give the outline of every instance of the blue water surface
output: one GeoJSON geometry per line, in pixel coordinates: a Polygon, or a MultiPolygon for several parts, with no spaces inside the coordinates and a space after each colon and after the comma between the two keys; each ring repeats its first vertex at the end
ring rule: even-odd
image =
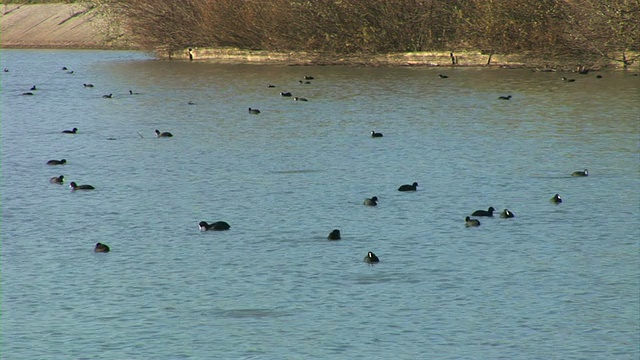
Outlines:
{"type": "Polygon", "coordinates": [[[246,65],[155,60],[144,53],[115,51],[1,50],[0,67],[10,70],[1,74],[1,356],[9,359],[638,359],[640,355],[640,250],[640,77],[619,70],[585,74],[538,73],[524,69],[246,65]],[[481,227],[465,228],[464,217],[491,206],[498,210],[493,218],[480,218],[481,227]],[[198,222],[228,221],[232,229],[222,232],[199,232],[198,222]],[[69,191],[70,181],[96,186],[94,191],[69,191]],[[419,182],[417,192],[398,192],[399,185],[419,182]],[[93,253],[97,241],[110,245],[110,253],[93,253]],[[371,266],[362,261],[369,250],[381,259],[371,266]],[[329,231],[340,228],[343,240],[327,241],[329,231]],[[310,100],[303,102],[279,95],[282,90],[310,100]],[[377,207],[363,206],[364,198],[378,196],[377,207]],[[173,138],[155,138],[154,130],[173,132],[173,138]],[[497,215],[507,207],[516,217],[503,220],[497,215]],[[64,158],[68,164],[50,167],[45,161],[64,158]],[[49,183],[49,177],[65,175],[64,185],[49,183]],[[572,177],[571,172],[588,168],[589,177],[572,177]],[[558,192],[564,201],[557,206],[548,200],[558,192]],[[577,79],[570,84],[559,79],[567,74],[577,79]],[[79,128],[76,135],[62,134],[61,130],[79,128]],[[383,138],[370,138],[371,130],[384,133],[383,138]],[[314,77],[310,84],[300,83],[305,75],[314,77]],[[36,85],[34,96],[20,95],[36,85]],[[249,114],[248,107],[261,109],[260,115],[249,114]],[[511,94],[509,102],[497,97],[511,94]]]}

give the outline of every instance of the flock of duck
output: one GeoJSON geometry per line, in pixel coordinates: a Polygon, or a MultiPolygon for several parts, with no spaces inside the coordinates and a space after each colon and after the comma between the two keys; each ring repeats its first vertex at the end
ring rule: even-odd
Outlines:
{"type": "MultiPolygon", "coordinates": [[[[489,207],[488,210],[477,210],[472,213],[471,216],[482,217],[493,217],[493,212],[496,210],[492,207],[489,207]]],[[[478,219],[474,219],[469,216],[465,216],[465,223],[466,227],[476,227],[482,225],[478,219]]],[[[515,216],[509,209],[505,209],[500,213],[500,217],[506,219],[510,218],[514,218],[515,216]]],[[[589,170],[585,169],[581,171],[574,171],[570,176],[579,177],[584,177],[588,176],[588,171],[589,170]]],[[[562,199],[559,194],[556,193],[550,200],[553,204],[558,204],[562,203],[562,199]]]]}
{"type": "MultiPolygon", "coordinates": [[[[477,227],[481,225],[480,220],[471,217],[493,217],[494,212],[496,211],[494,207],[490,207],[486,210],[476,210],[464,219],[466,227],[477,227]]],[[[228,230],[232,227],[225,221],[217,221],[210,223],[201,220],[198,225],[200,231],[224,231],[228,230]]],[[[72,180],[69,187],[73,191],[83,190],[86,191],[95,190],[94,186],[87,184],[78,184],[72,180]]],[[[411,184],[406,184],[399,186],[398,191],[405,192],[417,191],[418,183],[414,182],[411,184]]],[[[364,262],[371,264],[380,262],[379,258],[370,250],[364,258],[364,262]]],[[[333,241],[341,239],[341,234],[339,229],[333,229],[326,238],[333,241]]],[[[94,252],[107,252],[111,251],[108,245],[99,242],[95,245],[94,252]]],[[[368,206],[377,206],[379,200],[377,196],[364,199],[363,205],[368,206]]],[[[170,138],[174,136],[171,132],[162,132],[156,128],[155,133],[157,138],[170,138]]],[[[50,183],[59,184],[63,184],[65,180],[64,174],[50,178],[50,183]]],[[[515,215],[510,210],[504,209],[499,216],[505,219],[515,218],[515,215]]],[[[65,165],[68,161],[64,159],[57,160],[53,159],[46,162],[47,165],[65,165]]],[[[279,94],[284,97],[292,97],[297,101],[309,101],[305,98],[299,97],[293,97],[291,92],[284,91],[279,94]]],[[[574,176],[584,177],[588,176],[588,169],[580,171],[575,171],[570,175],[574,176]]],[[[562,199],[559,194],[555,194],[550,200],[553,204],[558,204],[562,203],[562,199]]],[[[310,84],[314,77],[310,76],[304,76],[303,80],[299,80],[301,84],[310,84]]],[[[369,133],[372,138],[383,138],[383,134],[374,130],[369,133]]],[[[63,134],[78,134],[78,128],[74,128],[62,131],[63,134]]],[[[248,113],[256,115],[261,113],[259,109],[248,107],[248,113]]],[[[29,92],[22,93],[25,95],[33,95],[33,91],[37,91],[37,86],[34,85],[29,92]]],[[[510,100],[513,96],[508,95],[497,98],[501,100],[510,100]]],[[[90,89],[95,85],[86,83],[82,85],[90,89]]],[[[101,96],[104,98],[112,98],[114,94],[108,94],[101,96]]],[[[449,77],[440,73],[439,77],[444,79],[449,77]]],[[[575,81],[572,79],[562,78],[563,81],[575,81]]],[[[139,94],[129,90],[130,95],[139,94]]],[[[276,85],[268,84],[269,89],[276,85]]],[[[189,105],[194,105],[195,103],[189,101],[189,105]]],[[[73,70],[66,73],[72,74],[73,70]]],[[[63,70],[68,70],[65,66],[63,70]]]]}
{"type": "MultiPolygon", "coordinates": [[[[223,222],[220,222],[209,225],[205,222],[201,222],[200,227],[209,230],[224,230],[229,229],[229,225],[223,222]],[[224,228],[224,224],[226,224],[226,228],[224,228]]],[[[79,184],[73,181],[68,185],[72,192],[80,190],[86,191],[95,190],[94,186],[87,184],[79,184]]],[[[94,247],[94,252],[109,252],[111,248],[107,245],[99,242],[94,247]]],[[[54,166],[67,164],[67,160],[63,158],[64,159],[52,159],[47,161],[46,165],[54,166]]],[[[49,178],[50,183],[62,185],[65,181],[64,175],[60,175],[49,178]]],[[[173,137],[173,134],[169,132],[161,132],[156,129],[155,133],[158,138],[164,138],[173,137]]],[[[62,130],[61,133],[73,135],[78,133],[78,127],[73,127],[75,128],[62,130]]],[[[23,92],[22,95],[34,95],[34,91],[38,90],[37,86],[33,85],[28,92],[23,92]]],[[[92,88],[95,86],[90,83],[84,83],[83,87],[88,88],[92,88]]],[[[75,71],[69,71],[67,67],[63,67],[62,70],[69,74],[73,74],[75,71]]],[[[102,95],[102,98],[113,98],[113,94],[102,95]]],[[[137,95],[138,93],[129,90],[129,95],[137,95]]],[[[10,72],[6,67],[3,72],[10,72]]]]}
{"type": "MultiPolygon", "coordinates": [[[[476,210],[469,216],[465,216],[465,227],[477,227],[481,225],[481,222],[477,219],[471,218],[471,216],[479,217],[493,217],[494,212],[496,211],[494,207],[490,207],[486,210],[476,210]]],[[[401,185],[398,189],[398,191],[416,191],[418,186],[417,181],[412,184],[407,184],[401,185]]],[[[378,196],[373,196],[373,197],[365,199],[363,203],[366,206],[377,206],[378,202],[378,196]]],[[[369,252],[363,261],[370,263],[374,263],[379,262],[379,258],[371,252],[369,252]]],[[[329,234],[327,238],[330,240],[340,240],[341,238],[339,229],[334,229],[329,234]]],[[[513,218],[516,216],[510,210],[504,209],[500,214],[500,218],[507,219],[513,218]]],[[[585,169],[581,171],[574,171],[570,176],[579,177],[584,177],[588,176],[588,170],[585,169]]],[[[559,194],[555,194],[550,200],[553,204],[558,204],[562,203],[562,199],[559,194]]],[[[371,131],[372,137],[382,137],[382,134],[371,131]]]]}

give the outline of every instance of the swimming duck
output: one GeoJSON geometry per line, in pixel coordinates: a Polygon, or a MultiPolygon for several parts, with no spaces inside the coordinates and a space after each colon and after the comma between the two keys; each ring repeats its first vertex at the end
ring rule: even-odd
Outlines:
{"type": "Polygon", "coordinates": [[[419,183],[415,182],[411,185],[405,184],[400,186],[398,189],[398,191],[416,191],[417,189],[418,184],[419,183]]]}
{"type": "Polygon", "coordinates": [[[46,165],[61,165],[66,164],[66,159],[62,159],[60,160],[51,160],[47,161],[46,165]]]}
{"type": "Polygon", "coordinates": [[[375,132],[373,129],[371,132],[371,137],[383,137],[383,134],[381,133],[375,132]]]}
{"type": "Polygon", "coordinates": [[[70,184],[70,188],[73,190],[92,190],[96,189],[92,186],[90,185],[78,185],[74,182],[71,182],[70,184]]]}
{"type": "Polygon", "coordinates": [[[444,78],[448,78],[448,76],[447,75],[439,74],[438,76],[441,78],[446,79],[444,78]]]}
{"type": "Polygon", "coordinates": [[[32,91],[38,90],[37,89],[36,85],[34,85],[29,89],[32,91]]]}
{"type": "Polygon", "coordinates": [[[558,204],[562,203],[562,200],[560,196],[558,195],[560,194],[556,194],[549,200],[552,202],[556,204],[558,204]]]}
{"type": "Polygon", "coordinates": [[[268,84],[267,87],[270,88],[275,88],[276,86],[272,84],[268,84]]]}
{"type": "Polygon", "coordinates": [[[299,80],[299,83],[302,84],[312,84],[310,83],[312,82],[308,81],[299,80]]]}
{"type": "Polygon", "coordinates": [[[377,196],[373,196],[372,198],[366,198],[363,203],[364,205],[369,206],[377,206],[378,199],[377,196]]]}
{"type": "Polygon", "coordinates": [[[9,69],[8,68],[4,68],[3,72],[4,71],[5,72],[9,72],[9,69]]]}
{"type": "Polygon", "coordinates": [[[290,97],[292,96],[291,92],[281,92],[280,95],[284,97],[290,97]]]}
{"type": "Polygon", "coordinates": [[[309,101],[305,98],[299,97],[294,97],[294,100],[297,101],[309,101]]]}
{"type": "Polygon", "coordinates": [[[158,138],[159,137],[173,137],[173,134],[169,132],[162,132],[162,133],[157,129],[156,128],[155,132],[158,138]]]}
{"type": "Polygon", "coordinates": [[[256,109],[249,107],[248,110],[250,114],[259,114],[262,112],[258,109],[256,109]]]}
{"type": "Polygon", "coordinates": [[[49,179],[50,183],[55,183],[62,184],[64,180],[64,176],[62,175],[61,175],[57,177],[53,177],[49,179]]]}
{"type": "Polygon", "coordinates": [[[72,130],[63,130],[62,133],[69,134],[76,134],[78,130],[78,129],[74,127],[72,130]]]}
{"type": "Polygon", "coordinates": [[[569,79],[565,77],[560,78],[564,81],[569,82],[575,82],[575,79],[569,79]]]}
{"type": "Polygon", "coordinates": [[[468,227],[475,227],[480,226],[480,221],[476,219],[472,219],[468,216],[466,216],[465,219],[465,226],[468,227]]]}
{"type": "Polygon", "coordinates": [[[104,95],[101,97],[106,98],[112,98],[113,96],[113,94],[111,93],[107,95],[104,95]]]}
{"type": "Polygon", "coordinates": [[[307,80],[312,80],[315,78],[312,76],[304,76],[304,79],[307,80]]]}
{"type": "Polygon", "coordinates": [[[583,170],[585,171],[574,171],[572,174],[572,176],[576,176],[581,177],[588,176],[588,170],[586,169],[583,170]]]}
{"type": "Polygon", "coordinates": [[[492,217],[495,210],[493,207],[489,207],[487,211],[483,210],[477,210],[475,211],[470,215],[475,216],[483,216],[492,217]]]}
{"type": "Polygon", "coordinates": [[[90,83],[85,83],[84,82],[83,87],[94,87],[94,85],[90,83]]]}
{"type": "Polygon", "coordinates": [[[364,260],[364,262],[369,263],[377,263],[379,262],[379,258],[373,253],[370,250],[365,257],[364,260]]]}
{"type": "Polygon", "coordinates": [[[129,90],[130,95],[138,95],[141,93],[135,92],[134,92],[131,90],[129,90]]]}
{"type": "Polygon", "coordinates": [[[109,252],[110,250],[109,246],[105,245],[107,244],[103,244],[99,242],[95,245],[94,252],[109,252]]]}
{"type": "Polygon", "coordinates": [[[33,95],[35,94],[31,92],[25,92],[21,94],[24,95],[28,95],[26,96],[33,95]]]}
{"type": "Polygon", "coordinates": [[[501,96],[497,99],[505,100],[509,100],[513,97],[510,95],[506,96],[501,96]]]}
{"type": "Polygon", "coordinates": [[[340,240],[341,238],[340,230],[336,229],[335,229],[328,235],[327,239],[330,240],[340,240]]]}
{"type": "Polygon", "coordinates": [[[513,218],[515,217],[513,213],[509,210],[507,209],[505,209],[501,212],[500,217],[503,218],[513,218]]]}
{"type": "Polygon", "coordinates": [[[199,227],[200,231],[218,231],[229,230],[230,226],[227,222],[221,221],[214,222],[210,224],[204,221],[199,222],[199,227]]]}

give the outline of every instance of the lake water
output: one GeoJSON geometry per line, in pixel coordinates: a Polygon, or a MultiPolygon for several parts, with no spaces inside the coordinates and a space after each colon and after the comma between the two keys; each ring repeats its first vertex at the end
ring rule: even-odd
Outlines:
{"type": "Polygon", "coordinates": [[[109,51],[4,50],[0,54],[2,91],[1,358],[10,359],[638,359],[640,355],[640,77],[619,71],[579,74],[533,72],[529,70],[406,67],[382,68],[212,64],[154,60],[142,53],[109,51]],[[514,219],[481,218],[481,227],[465,228],[464,216],[489,206],[514,212],[514,219]],[[232,228],[224,232],[199,232],[197,223],[226,220],[232,228]],[[96,186],[94,192],[69,191],[70,181],[96,186]],[[398,185],[419,182],[417,192],[398,192],[398,185]],[[369,250],[381,259],[375,266],[362,262],[369,250]],[[93,253],[97,241],[111,246],[111,253],[93,253]],[[341,229],[341,241],[325,239],[333,228],[341,229]],[[280,96],[282,90],[310,100],[303,102],[280,96]],[[173,132],[173,138],[155,138],[154,129],[173,132]],[[378,196],[378,207],[363,206],[364,198],[378,196]],[[67,158],[67,165],[47,166],[46,160],[67,158]],[[48,183],[51,176],[65,175],[64,185],[48,183]],[[571,177],[571,172],[588,168],[589,177],[571,177]],[[565,201],[557,206],[548,200],[557,192],[565,201]],[[310,84],[299,83],[305,74],[316,77],[310,84]],[[76,135],[61,134],[61,130],[78,127],[76,135]],[[371,129],[385,134],[383,138],[370,138],[371,129]],[[260,115],[248,114],[248,107],[261,109],[260,115]],[[21,96],[35,84],[34,96],[21,96]],[[497,100],[510,93],[511,101],[497,100]]]}

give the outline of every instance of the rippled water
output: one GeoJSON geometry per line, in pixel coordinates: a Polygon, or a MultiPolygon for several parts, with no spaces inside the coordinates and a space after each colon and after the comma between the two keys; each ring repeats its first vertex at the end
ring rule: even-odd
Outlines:
{"type": "Polygon", "coordinates": [[[247,359],[612,359],[637,359],[640,354],[640,277],[639,242],[640,191],[639,124],[640,77],[618,72],[582,75],[495,69],[313,67],[262,65],[233,65],[156,61],[136,52],[4,50],[0,53],[2,89],[2,269],[1,356],[8,359],[171,359],[204,358],[247,359]],[[513,210],[515,219],[482,218],[480,228],[465,228],[463,219],[475,209],[513,210]],[[230,222],[231,231],[200,233],[196,225],[200,220],[230,222]],[[96,186],[93,192],[70,192],[69,181],[96,186]],[[362,261],[368,250],[380,256],[381,262],[371,267],[362,261]],[[397,192],[398,185],[419,182],[416,193],[397,192]],[[333,228],[341,229],[343,240],[331,242],[325,238],[333,228]],[[304,103],[279,96],[281,90],[310,99],[304,103]],[[362,205],[364,198],[376,195],[381,200],[376,208],[362,205]],[[109,244],[111,253],[92,253],[96,242],[109,244]],[[173,132],[174,138],[155,139],[154,129],[173,132]],[[63,174],[66,180],[63,186],[49,183],[48,178],[63,174]],[[64,166],[46,166],[47,159],[68,159],[64,166]],[[589,178],[570,177],[571,172],[588,168],[589,178]],[[557,192],[565,201],[557,206],[548,201],[557,192]],[[298,83],[305,74],[315,76],[310,85],[298,83]],[[247,107],[260,108],[261,115],[249,115],[247,107]],[[385,134],[381,139],[368,136],[373,129],[385,134]],[[33,97],[19,95],[36,85],[33,97]],[[574,83],[560,81],[561,75],[576,78],[574,83]],[[76,136],[60,133],[77,126],[76,136]],[[499,101],[497,97],[512,94],[512,101],[499,101]]]}

